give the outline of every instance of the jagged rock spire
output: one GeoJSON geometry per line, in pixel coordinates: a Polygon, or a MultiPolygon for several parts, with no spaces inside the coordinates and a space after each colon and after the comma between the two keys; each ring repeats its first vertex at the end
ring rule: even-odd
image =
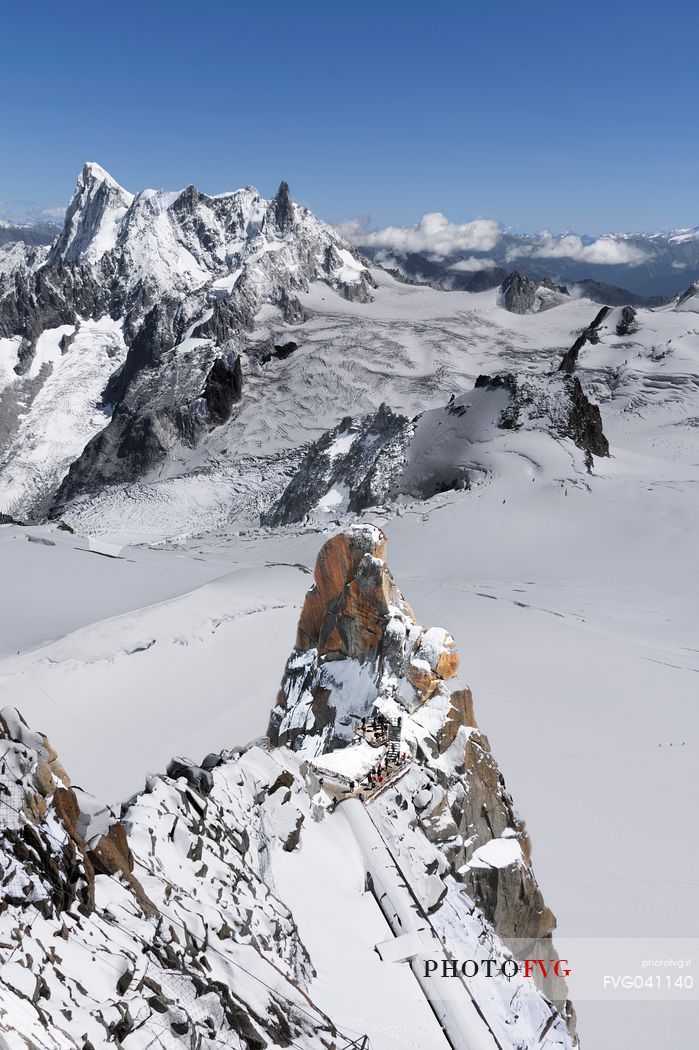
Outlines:
{"type": "Polygon", "coordinates": [[[414,710],[440,689],[442,681],[453,676],[459,663],[452,637],[439,627],[425,631],[416,623],[414,613],[400,592],[384,560],[387,540],[381,529],[369,524],[353,526],[327,542],[319,552],[314,573],[314,585],[308,592],[299,621],[295,648],[289,661],[269,730],[271,740],[314,755],[344,745],[353,738],[353,717],[369,716],[378,693],[398,691],[405,710],[414,710]]]}
{"type": "Polygon", "coordinates": [[[288,183],[284,180],[282,180],[276,195],[271,203],[275,222],[280,232],[284,233],[288,231],[293,224],[293,206],[288,183]]]}
{"type": "MultiPolygon", "coordinates": [[[[327,754],[342,748],[342,767],[346,772],[362,761],[362,721],[378,713],[399,727],[401,746],[414,757],[407,774],[382,796],[389,809],[399,807],[407,813],[408,827],[422,829],[421,853],[426,859],[426,875],[436,872],[430,906],[435,911],[448,892],[445,875],[459,882],[503,939],[514,947],[539,943],[547,957],[556,955],[550,939],[556,918],[545,904],[531,866],[531,846],[524,822],[518,816],[485,736],[476,725],[470,689],[451,690],[447,684],[456,674],[460,662],[453,637],[444,628],[422,628],[386,565],[387,537],[372,524],[357,524],[329,540],[318,553],[313,585],[307,594],[299,620],[296,643],[288,662],[268,730],[271,744],[289,746],[323,768],[338,757],[327,754]]],[[[547,989],[574,1033],[575,1017],[563,981],[547,989]]],[[[396,828],[393,847],[400,852],[402,832],[396,828]]],[[[382,827],[391,837],[394,823],[389,819],[382,827]]]]}

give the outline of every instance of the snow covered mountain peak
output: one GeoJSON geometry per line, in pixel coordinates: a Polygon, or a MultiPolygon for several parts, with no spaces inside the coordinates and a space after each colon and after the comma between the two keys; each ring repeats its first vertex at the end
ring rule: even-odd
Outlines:
{"type": "MultiPolygon", "coordinates": [[[[369,302],[374,282],[364,264],[333,231],[304,208],[294,204],[286,181],[269,202],[250,187],[212,198],[191,185],[178,192],[146,190],[134,196],[118,185],[98,164],[84,165],[61,232],[47,256],[7,256],[8,270],[0,279],[0,338],[8,339],[6,369],[14,397],[7,401],[10,424],[0,428],[27,449],[18,409],[27,383],[16,379],[25,375],[38,382],[30,397],[60,372],[72,372],[79,364],[70,350],[79,334],[97,324],[100,333],[94,362],[82,362],[91,379],[83,388],[90,418],[81,420],[80,434],[50,453],[51,464],[41,463],[42,491],[36,493],[31,471],[19,466],[16,444],[3,449],[11,477],[0,483],[0,505],[23,515],[45,511],[68,469],[72,468],[62,496],[113,481],[133,478],[156,466],[175,448],[194,448],[208,432],[228,420],[241,392],[240,355],[255,338],[257,329],[302,321],[305,316],[297,297],[316,281],[324,282],[351,301],[369,302]],[[102,354],[104,328],[111,326],[106,356],[102,354]]],[[[43,425],[28,419],[25,427],[32,436],[43,425]]]]}
{"type": "Polygon", "coordinates": [[[272,202],[274,218],[278,229],[283,234],[290,228],[294,220],[294,211],[288,184],[284,179],[280,184],[279,188],[272,202]]]}
{"type": "Polygon", "coordinates": [[[119,191],[128,196],[133,197],[117,183],[115,179],[101,166],[95,162],[88,161],[84,165],[79,177],[78,187],[87,187],[93,183],[101,183],[106,185],[111,189],[119,191]]]}
{"type": "Polygon", "coordinates": [[[114,247],[120,224],[134,199],[134,195],[122,188],[104,169],[94,162],[88,162],[84,166],[78,179],[76,189],[67,211],[63,230],[52,247],[48,259],[49,265],[60,262],[74,262],[82,259],[94,263],[114,247]]]}

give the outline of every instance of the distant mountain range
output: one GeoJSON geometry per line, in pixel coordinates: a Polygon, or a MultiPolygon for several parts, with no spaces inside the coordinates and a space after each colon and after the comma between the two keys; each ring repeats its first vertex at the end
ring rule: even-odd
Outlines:
{"type": "MultiPolygon", "coordinates": [[[[572,289],[578,285],[583,294],[611,304],[654,305],[674,297],[699,278],[699,226],[661,232],[624,234],[612,233],[595,237],[573,233],[553,234],[547,230],[536,234],[518,234],[494,221],[481,219],[461,224],[453,223],[438,212],[425,215],[415,226],[371,230],[363,223],[353,221],[337,224],[337,232],[373,262],[409,278],[449,289],[477,291],[498,286],[513,269],[533,280],[551,279],[572,289]],[[614,299],[616,289],[622,290],[614,299]]],[[[17,240],[30,245],[49,245],[60,235],[63,225],[44,220],[0,221],[0,245],[17,240]]]]}
{"type": "Polygon", "coordinates": [[[61,229],[56,223],[40,220],[20,222],[7,221],[0,219],[0,245],[19,241],[29,245],[48,245],[57,237],[61,229]]]}
{"type": "Polygon", "coordinates": [[[410,278],[448,288],[476,291],[497,286],[514,268],[526,277],[538,280],[545,278],[570,286],[590,284],[623,288],[644,299],[672,298],[699,277],[699,227],[653,234],[609,234],[597,238],[568,233],[559,235],[544,232],[534,235],[514,234],[489,219],[462,224],[451,223],[441,213],[426,215],[414,227],[392,227],[372,231],[355,222],[343,223],[339,228],[346,238],[364,254],[380,265],[393,269],[410,278]]]}

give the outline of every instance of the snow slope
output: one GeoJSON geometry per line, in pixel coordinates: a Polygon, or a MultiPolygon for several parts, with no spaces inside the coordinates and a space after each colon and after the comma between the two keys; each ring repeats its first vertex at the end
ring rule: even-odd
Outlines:
{"type": "Polygon", "coordinates": [[[38,342],[37,351],[27,376],[31,379],[39,376],[45,370],[48,375],[28,407],[19,418],[19,424],[11,441],[0,457],[0,503],[9,514],[14,510],[20,515],[27,506],[42,507],[36,493],[48,493],[60,482],[69,466],[90,439],[102,429],[108,416],[100,404],[102,392],[109,377],[125,358],[126,350],[120,325],[107,316],[97,321],[85,321],[76,328],[66,325],[43,333],[38,342]],[[60,342],[68,339],[68,349],[62,352],[60,342]]]}

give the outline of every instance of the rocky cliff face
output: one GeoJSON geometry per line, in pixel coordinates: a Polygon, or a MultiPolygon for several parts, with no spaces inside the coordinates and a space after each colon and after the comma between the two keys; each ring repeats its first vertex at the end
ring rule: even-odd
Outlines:
{"type": "Polygon", "coordinates": [[[4,899],[5,905],[32,906],[40,909],[46,917],[58,915],[75,904],[87,915],[95,906],[95,873],[118,874],[132,890],[145,914],[154,914],[155,910],[133,873],[134,864],[123,826],[112,812],[72,785],[54,750],[45,736],[31,731],[16,709],[7,707],[0,712],[0,798],[4,899]]]}
{"type": "Polygon", "coordinates": [[[341,1041],[333,1021],[317,1008],[305,991],[315,972],[291,913],[267,885],[269,854],[274,848],[293,849],[309,807],[304,782],[259,749],[206,757],[206,771],[183,759],[171,764],[169,777],[149,777],[145,791],[123,805],[120,818],[71,783],[46,738],[29,730],[15,709],[5,708],[0,715],[0,910],[0,1031],[12,1047],[64,1050],[112,1045],[137,1048],[162,1040],[212,1050],[223,1043],[253,1050],[294,1045],[310,1050],[336,1050],[341,1041]]]}
{"type": "Polygon", "coordinates": [[[400,493],[399,483],[409,443],[415,429],[415,422],[394,412],[383,403],[375,414],[358,420],[347,417],[313,444],[278,502],[262,516],[262,524],[273,526],[299,521],[316,510],[333,515],[345,512],[360,512],[367,507],[386,503],[400,493]]]}
{"type": "MultiPolygon", "coordinates": [[[[357,727],[377,713],[400,725],[400,749],[415,756],[407,772],[383,793],[379,804],[381,831],[414,873],[425,910],[437,915],[445,900],[457,898],[463,890],[503,941],[531,950],[535,946],[552,956],[551,934],[557,924],[538,887],[531,863],[531,846],[523,820],[517,815],[487,739],[476,723],[471,690],[448,687],[460,664],[454,640],[446,629],[421,627],[386,566],[386,536],[373,525],[357,525],[328,541],[318,555],[313,579],[300,616],[296,644],[289,659],[268,731],[273,745],[284,745],[322,765],[331,753],[343,748],[343,769],[352,771],[354,754],[358,771],[364,759],[357,727]]],[[[549,991],[574,1032],[574,1016],[563,985],[549,991]]]]}
{"type": "Polygon", "coordinates": [[[583,453],[586,469],[592,469],[593,457],[610,454],[599,408],[587,398],[577,377],[560,372],[551,374],[505,374],[478,377],[473,390],[452,399],[446,406],[426,412],[412,420],[396,414],[383,404],[376,414],[359,420],[346,419],[312,445],[280,499],[262,517],[262,524],[275,526],[311,519],[322,520],[386,505],[399,498],[428,499],[440,492],[469,488],[475,479],[498,473],[503,432],[541,433],[556,441],[570,442],[583,453]]]}
{"type": "MultiPolygon", "coordinates": [[[[5,248],[0,266],[0,337],[11,340],[14,359],[0,406],[0,441],[17,404],[30,405],[71,350],[73,337],[91,324],[110,318],[120,329],[128,351],[125,360],[116,361],[80,427],[85,437],[74,441],[59,463],[41,464],[42,484],[55,487],[65,477],[56,502],[114,481],[135,478],[159,464],[172,450],[195,447],[209,431],[227,421],[244,391],[244,358],[261,309],[267,307],[266,325],[297,323],[305,316],[296,296],[314,281],[324,281],[350,300],[369,301],[374,283],[365,266],[331,230],[292,200],[286,182],[269,202],[250,188],[215,197],[206,196],[191,186],[179,193],[146,190],[135,196],[122,188],[97,164],[85,164],[61,232],[46,257],[45,249],[5,248]]],[[[32,506],[18,507],[26,516],[32,506]]]]}
{"type": "Polygon", "coordinates": [[[512,271],[500,285],[499,303],[509,312],[519,314],[527,314],[539,311],[547,306],[552,306],[561,301],[561,296],[567,295],[567,289],[556,285],[548,278],[534,280],[524,276],[516,271],[512,271]]]}
{"type": "Polygon", "coordinates": [[[591,469],[594,455],[603,457],[609,455],[609,443],[603,431],[601,414],[598,406],[589,401],[583,390],[578,378],[558,375],[540,376],[525,376],[507,373],[493,377],[481,376],[476,382],[476,388],[492,391],[505,390],[509,393],[509,403],[500,415],[499,426],[505,429],[518,429],[533,421],[545,419],[547,429],[556,437],[569,439],[584,453],[587,466],[591,469]]]}

